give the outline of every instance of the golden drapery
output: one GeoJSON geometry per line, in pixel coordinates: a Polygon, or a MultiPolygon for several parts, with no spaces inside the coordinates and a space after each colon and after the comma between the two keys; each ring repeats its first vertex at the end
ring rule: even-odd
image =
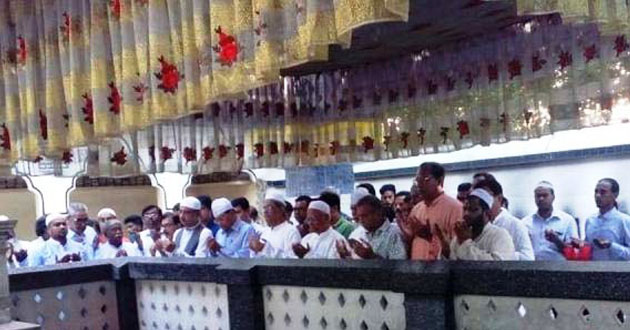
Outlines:
{"type": "Polygon", "coordinates": [[[1,159],[6,165],[18,160],[38,160],[42,157],[66,161],[75,156],[72,148],[90,146],[92,157],[106,157],[95,145],[114,148],[109,140],[116,137],[138,135],[147,128],[207,109],[211,102],[242,95],[253,88],[278,81],[280,69],[308,61],[327,59],[328,44],[349,45],[353,28],[373,22],[407,20],[409,0],[72,0],[7,0],[0,3],[0,121],[1,159]]]}

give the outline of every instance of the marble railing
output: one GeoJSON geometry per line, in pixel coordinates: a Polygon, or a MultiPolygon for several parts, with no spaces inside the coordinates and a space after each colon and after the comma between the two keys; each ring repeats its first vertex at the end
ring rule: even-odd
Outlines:
{"type": "Polygon", "coordinates": [[[405,261],[257,260],[224,260],[158,259],[129,258],[125,260],[97,261],[79,264],[12,270],[9,277],[13,318],[41,325],[42,329],[161,329],[169,330],[288,329],[378,329],[597,329],[630,328],[630,300],[630,263],[527,262],[438,262],[428,263],[405,261]]]}

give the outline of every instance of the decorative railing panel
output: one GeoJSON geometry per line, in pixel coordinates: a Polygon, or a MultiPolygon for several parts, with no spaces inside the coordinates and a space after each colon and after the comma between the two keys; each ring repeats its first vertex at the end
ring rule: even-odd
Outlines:
{"type": "Polygon", "coordinates": [[[12,306],[12,317],[17,320],[41,325],[41,329],[48,330],[82,330],[86,329],[113,330],[119,329],[115,281],[98,281],[93,282],[31,290],[12,292],[11,296],[12,306]]]}
{"type": "Polygon", "coordinates": [[[201,282],[166,281],[138,280],[136,284],[136,295],[138,315],[140,329],[173,330],[193,329],[202,330],[230,330],[228,305],[227,286],[222,284],[201,282]]]}
{"type": "Polygon", "coordinates": [[[405,319],[404,294],[377,290],[360,290],[350,289],[268,285],[262,288],[264,305],[265,325],[268,330],[284,329],[288,330],[299,329],[382,329],[405,329],[405,319]]]}

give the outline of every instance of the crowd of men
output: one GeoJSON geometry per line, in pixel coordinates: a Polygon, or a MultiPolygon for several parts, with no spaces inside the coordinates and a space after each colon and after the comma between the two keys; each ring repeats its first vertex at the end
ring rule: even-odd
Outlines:
{"type": "Polygon", "coordinates": [[[339,195],[331,191],[323,191],[318,197],[299,196],[292,205],[280,192],[271,192],[264,198],[262,215],[243,197],[232,200],[222,197],[213,200],[208,196],[186,197],[170,212],[165,213],[156,205],[145,206],[139,215],[129,216],[121,220],[112,208],[99,210],[96,221],[89,219],[86,204],[70,203],[67,214],[49,214],[37,220],[35,228],[38,238],[30,242],[19,241],[14,234],[10,240],[9,265],[13,267],[38,266],[89,260],[137,256],[161,258],[178,257],[213,258],[318,258],[337,259],[494,260],[630,260],[630,217],[617,209],[618,183],[612,178],[600,179],[595,188],[595,202],[599,212],[588,218],[585,227],[585,240],[580,240],[575,218],[553,207],[555,192],[551,182],[541,181],[533,192],[538,211],[519,220],[509,212],[501,185],[491,173],[475,173],[471,182],[460,184],[456,198],[446,195],[443,188],[445,170],[439,163],[422,163],[410,191],[397,191],[394,185],[383,185],[378,199],[372,184],[359,184],[351,197],[351,216],[341,212],[339,195]]]}

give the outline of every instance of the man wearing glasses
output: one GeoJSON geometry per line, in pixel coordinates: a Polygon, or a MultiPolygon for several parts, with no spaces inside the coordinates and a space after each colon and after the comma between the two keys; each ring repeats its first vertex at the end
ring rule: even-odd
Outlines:
{"type": "Polygon", "coordinates": [[[93,259],[95,250],[98,246],[98,239],[96,231],[91,227],[87,225],[89,220],[88,213],[88,209],[86,205],[82,203],[70,203],[68,208],[70,229],[67,233],[67,239],[81,244],[85,251],[86,252],[87,260],[93,259]]]}
{"type": "Polygon", "coordinates": [[[140,232],[141,247],[139,243],[139,248],[141,249],[145,256],[150,256],[149,252],[152,248],[155,243],[160,237],[162,214],[162,210],[158,206],[154,205],[150,205],[145,207],[142,211],[143,228],[144,230],[140,232]]]}

